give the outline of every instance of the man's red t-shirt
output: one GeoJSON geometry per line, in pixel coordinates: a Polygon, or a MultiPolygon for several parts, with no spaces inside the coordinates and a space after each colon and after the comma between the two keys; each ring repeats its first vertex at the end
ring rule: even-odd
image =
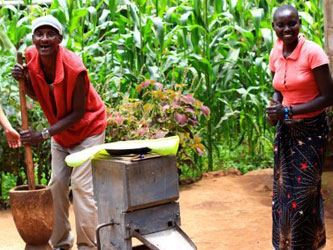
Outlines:
{"type": "Polygon", "coordinates": [[[102,133],[105,129],[107,123],[105,109],[105,105],[91,84],[88,75],[87,71],[81,59],[74,53],[66,49],[59,45],[56,62],[56,75],[53,83],[54,93],[54,102],[50,96],[50,88],[45,79],[43,72],[41,68],[39,54],[34,45],[27,48],[25,53],[29,74],[36,97],[49,123],[52,125],[69,114],[72,110],[73,94],[75,88],[78,75],[82,72],[86,72],[85,77],[86,100],[84,117],[69,128],[53,137],[57,143],[64,147],[72,147],[80,143],[88,137],[102,133]]]}

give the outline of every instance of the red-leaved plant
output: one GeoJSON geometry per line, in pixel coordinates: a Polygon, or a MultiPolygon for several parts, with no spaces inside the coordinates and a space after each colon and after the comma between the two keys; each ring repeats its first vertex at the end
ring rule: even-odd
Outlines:
{"type": "Polygon", "coordinates": [[[211,111],[199,101],[194,98],[190,93],[183,94],[180,85],[176,85],[173,89],[163,89],[163,85],[153,80],[146,80],[137,86],[137,90],[139,94],[140,98],[136,99],[123,98],[118,106],[113,108],[109,108],[107,112],[108,120],[108,129],[110,138],[114,141],[140,139],[146,139],[161,138],[176,135],[180,136],[180,147],[177,155],[178,161],[178,167],[184,164],[193,166],[193,153],[202,155],[204,151],[204,147],[201,142],[199,121],[206,121],[203,117],[207,118],[211,111]]]}

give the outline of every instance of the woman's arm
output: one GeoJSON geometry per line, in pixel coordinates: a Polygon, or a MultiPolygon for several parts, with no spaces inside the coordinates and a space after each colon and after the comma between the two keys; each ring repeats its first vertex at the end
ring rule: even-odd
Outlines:
{"type": "MultiPolygon", "coordinates": [[[[283,97],[281,93],[279,91],[275,90],[273,96],[271,100],[270,107],[267,107],[266,111],[267,114],[266,119],[268,123],[272,126],[274,126],[276,125],[278,120],[269,112],[267,110],[269,110],[269,108],[274,107],[277,105],[281,105],[282,101],[283,101],[283,97]]],[[[274,79],[275,73],[276,72],[271,71],[272,79],[274,79]]]]}
{"type": "MultiPolygon", "coordinates": [[[[328,64],[325,64],[320,66],[313,69],[313,71],[318,88],[319,92],[318,96],[312,100],[306,103],[292,106],[294,116],[297,115],[309,113],[317,111],[333,105],[333,83],[328,64]]],[[[280,104],[269,107],[266,109],[268,116],[272,119],[283,120],[285,115],[284,107],[280,104]]]]}
{"type": "Polygon", "coordinates": [[[303,114],[317,111],[333,105],[333,84],[328,64],[324,64],[326,65],[323,65],[313,69],[313,71],[320,95],[314,99],[306,103],[298,105],[293,106],[293,111],[295,116],[296,115],[303,114]]]}
{"type": "MultiPolygon", "coordinates": [[[[279,91],[275,90],[272,98],[272,102],[271,105],[279,103],[282,103],[283,99],[283,97],[281,93],[279,91]]],[[[276,72],[271,71],[272,79],[274,79],[275,73],[276,72]]]]}
{"type": "Polygon", "coordinates": [[[272,103],[276,103],[275,104],[279,103],[281,104],[283,100],[283,96],[282,95],[279,91],[275,90],[272,98],[272,103]]]}
{"type": "Polygon", "coordinates": [[[12,127],[3,111],[2,107],[0,105],[0,124],[3,128],[5,131],[8,144],[11,148],[16,148],[20,146],[21,145],[20,140],[20,136],[16,130],[12,128],[12,127]]]}

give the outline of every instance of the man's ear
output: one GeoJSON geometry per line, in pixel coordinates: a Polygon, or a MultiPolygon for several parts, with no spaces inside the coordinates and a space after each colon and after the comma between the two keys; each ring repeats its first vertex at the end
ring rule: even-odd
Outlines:
{"type": "Polygon", "coordinates": [[[63,36],[59,34],[58,37],[59,44],[62,42],[63,38],[63,36]]]}

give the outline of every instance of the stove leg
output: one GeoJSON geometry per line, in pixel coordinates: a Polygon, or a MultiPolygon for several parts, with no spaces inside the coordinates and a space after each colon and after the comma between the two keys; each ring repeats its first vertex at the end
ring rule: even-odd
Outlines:
{"type": "Polygon", "coordinates": [[[132,250],[132,243],[131,239],[126,240],[124,239],[119,239],[115,240],[113,236],[110,243],[111,243],[112,247],[113,246],[112,250],[132,250]]]}
{"type": "Polygon", "coordinates": [[[97,244],[98,250],[132,250],[132,242],[131,238],[127,239],[124,239],[122,233],[121,228],[112,221],[109,223],[100,224],[96,229],[96,234],[97,244]],[[100,230],[104,228],[106,229],[102,230],[100,230]]]}

